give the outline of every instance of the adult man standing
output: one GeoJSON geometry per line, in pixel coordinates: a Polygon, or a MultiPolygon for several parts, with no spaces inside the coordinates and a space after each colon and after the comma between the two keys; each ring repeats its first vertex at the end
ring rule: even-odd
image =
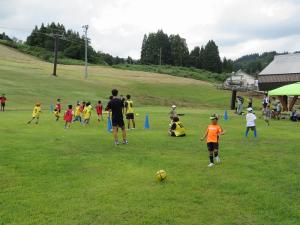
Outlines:
{"type": "Polygon", "coordinates": [[[113,134],[116,146],[117,145],[119,145],[118,136],[118,128],[121,128],[122,132],[123,142],[123,144],[128,144],[128,142],[126,138],[126,133],[125,124],[123,119],[123,115],[124,105],[121,99],[118,98],[118,91],[117,89],[113,89],[112,92],[113,99],[109,101],[109,102],[106,108],[106,111],[110,111],[111,109],[112,114],[112,118],[113,134]]]}

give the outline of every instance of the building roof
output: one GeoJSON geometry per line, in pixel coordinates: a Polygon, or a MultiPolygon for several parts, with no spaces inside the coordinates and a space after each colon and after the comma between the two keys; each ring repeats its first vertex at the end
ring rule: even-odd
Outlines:
{"type": "Polygon", "coordinates": [[[293,74],[300,74],[300,53],[296,53],[292,54],[278,55],[275,56],[273,61],[258,75],[274,75],[293,74]]]}

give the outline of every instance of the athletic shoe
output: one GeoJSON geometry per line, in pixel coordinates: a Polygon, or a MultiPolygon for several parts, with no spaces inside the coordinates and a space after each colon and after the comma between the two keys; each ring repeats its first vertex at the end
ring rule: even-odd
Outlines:
{"type": "Polygon", "coordinates": [[[218,164],[222,162],[221,161],[218,155],[215,159],[216,160],[216,164],[217,162],[218,164]]]}
{"type": "Polygon", "coordinates": [[[128,142],[129,141],[125,140],[124,139],[123,144],[128,144],[128,142]]]}
{"type": "Polygon", "coordinates": [[[212,163],[211,163],[207,166],[210,167],[212,167],[216,164],[212,163]]]}
{"type": "Polygon", "coordinates": [[[119,141],[115,141],[115,145],[119,145],[119,141]]]}

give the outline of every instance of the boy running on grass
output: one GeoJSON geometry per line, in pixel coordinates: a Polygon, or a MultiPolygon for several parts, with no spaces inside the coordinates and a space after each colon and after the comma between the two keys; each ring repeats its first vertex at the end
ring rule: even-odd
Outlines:
{"type": "Polygon", "coordinates": [[[84,119],[83,124],[87,124],[85,125],[89,124],[91,116],[92,107],[90,102],[87,102],[85,107],[84,108],[83,113],[83,117],[84,119]]]}
{"type": "Polygon", "coordinates": [[[74,122],[79,121],[81,123],[82,122],[81,117],[81,111],[82,113],[80,103],[78,102],[76,107],[75,110],[75,117],[73,121],[74,122]]]}
{"type": "Polygon", "coordinates": [[[101,119],[103,122],[103,106],[101,101],[98,101],[98,104],[96,106],[96,110],[98,117],[98,121],[99,123],[101,119]]]}
{"type": "Polygon", "coordinates": [[[39,118],[41,111],[41,105],[40,103],[36,103],[35,107],[34,107],[32,115],[32,119],[26,123],[29,124],[34,120],[36,119],[36,124],[40,123],[39,122],[39,118]]]}
{"type": "Polygon", "coordinates": [[[56,109],[54,109],[53,113],[56,118],[56,121],[58,121],[60,117],[60,114],[58,110],[56,109]]]}
{"type": "Polygon", "coordinates": [[[215,165],[214,162],[214,158],[215,156],[216,163],[220,163],[221,161],[219,157],[219,152],[218,154],[219,146],[219,136],[225,134],[225,132],[218,124],[218,116],[215,114],[214,114],[210,117],[211,123],[212,124],[208,126],[205,136],[200,140],[203,141],[206,137],[207,141],[207,145],[209,153],[209,158],[210,162],[208,166],[208,167],[212,167],[215,165]]]}
{"type": "Polygon", "coordinates": [[[58,112],[61,113],[62,106],[61,105],[61,99],[57,99],[57,104],[56,102],[55,110],[56,108],[58,112]]]}
{"type": "Polygon", "coordinates": [[[248,132],[249,134],[250,129],[254,132],[254,136],[255,138],[257,137],[257,133],[255,123],[255,121],[257,118],[253,112],[253,109],[252,108],[248,108],[247,110],[248,112],[246,116],[246,131],[245,136],[248,137],[248,132]]]}
{"type": "Polygon", "coordinates": [[[65,129],[70,127],[71,123],[72,123],[73,115],[72,105],[68,105],[68,109],[66,111],[64,115],[65,125],[64,127],[65,129]]]}
{"type": "Polygon", "coordinates": [[[118,98],[118,90],[114,89],[112,91],[112,96],[113,96],[112,100],[110,100],[106,108],[106,111],[111,111],[112,113],[112,120],[113,132],[115,143],[115,145],[119,145],[118,136],[118,128],[121,128],[122,130],[123,144],[128,144],[128,142],[126,138],[126,133],[125,124],[123,118],[124,105],[121,99],[118,98]]]}

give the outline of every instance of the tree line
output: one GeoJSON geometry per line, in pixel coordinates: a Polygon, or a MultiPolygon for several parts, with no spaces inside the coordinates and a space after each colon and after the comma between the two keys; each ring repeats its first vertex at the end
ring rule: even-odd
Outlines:
{"type": "MultiPolygon", "coordinates": [[[[59,35],[59,39],[58,50],[60,54],[66,57],[74,59],[83,60],[85,59],[85,37],[80,35],[79,33],[70,29],[66,29],[64,25],[57,23],[57,24],[53,22],[44,26],[43,22],[40,27],[36,26],[28,37],[25,43],[30,46],[34,46],[43,48],[52,52],[54,48],[54,39],[53,35],[59,35]]],[[[109,65],[124,63],[132,63],[133,60],[129,57],[125,59],[118,57],[114,57],[108,53],[104,53],[100,51],[95,51],[90,44],[90,40],[88,38],[88,62],[96,64],[102,64],[103,62],[109,65]]]]}
{"type": "Polygon", "coordinates": [[[231,72],[233,69],[233,61],[225,58],[221,60],[219,53],[218,47],[215,42],[211,40],[204,46],[196,46],[193,50],[189,51],[186,40],[178,35],[169,35],[163,32],[163,30],[159,30],[155,33],[150,33],[147,35],[145,34],[143,39],[141,51],[141,56],[140,60],[141,64],[162,65],[168,65],[188,67],[193,67],[206,70],[217,73],[227,72],[231,72]]]}

